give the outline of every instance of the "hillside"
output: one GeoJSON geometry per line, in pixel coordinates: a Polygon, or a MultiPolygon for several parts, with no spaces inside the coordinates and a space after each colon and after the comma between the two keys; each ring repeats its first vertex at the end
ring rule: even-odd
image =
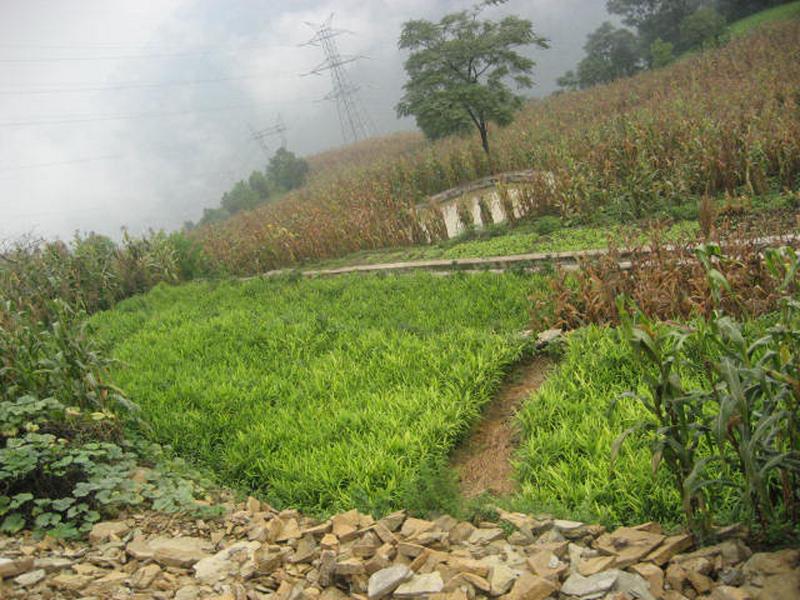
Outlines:
{"type": "Polygon", "coordinates": [[[531,102],[511,127],[493,132],[495,149],[490,163],[474,139],[452,138],[414,150],[405,138],[386,146],[375,163],[364,165],[342,162],[305,188],[276,204],[263,207],[195,233],[211,259],[233,273],[249,273],[343,255],[360,250],[412,244],[436,236],[438,215],[414,207],[427,196],[495,172],[530,169],[553,174],[546,184],[532,185],[529,191],[536,211],[553,212],[572,219],[590,220],[603,215],[619,220],[641,217],[664,206],[679,204],[704,194],[759,194],[794,186],[800,166],[800,121],[795,90],[800,80],[800,63],[789,49],[800,45],[800,24],[790,21],[664,68],[605,86],[531,102]]]}
{"type": "Polygon", "coordinates": [[[791,19],[800,18],[800,2],[795,1],[753,14],[731,24],[728,28],[732,36],[740,36],[749,34],[755,29],[762,26],[791,19]]]}

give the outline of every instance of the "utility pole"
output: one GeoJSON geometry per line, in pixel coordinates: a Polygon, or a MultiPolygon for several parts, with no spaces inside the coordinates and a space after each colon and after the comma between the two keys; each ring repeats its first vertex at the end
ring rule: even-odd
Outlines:
{"type": "Polygon", "coordinates": [[[287,128],[284,122],[282,115],[279,114],[274,125],[257,131],[251,124],[249,127],[251,134],[251,139],[259,145],[267,158],[270,158],[270,149],[266,139],[278,136],[281,143],[281,148],[286,148],[287,144],[286,132],[287,128]]]}
{"type": "Polygon", "coordinates": [[[364,57],[354,56],[344,56],[339,53],[336,38],[348,31],[332,28],[333,13],[325,22],[319,25],[307,23],[315,32],[314,37],[303,45],[323,48],[326,57],[323,63],[305,75],[320,75],[326,71],[330,71],[333,89],[324,99],[335,101],[342,134],[345,142],[355,142],[368,137],[374,133],[374,127],[366,111],[360,102],[357,94],[360,88],[350,81],[344,66],[364,57]]]}

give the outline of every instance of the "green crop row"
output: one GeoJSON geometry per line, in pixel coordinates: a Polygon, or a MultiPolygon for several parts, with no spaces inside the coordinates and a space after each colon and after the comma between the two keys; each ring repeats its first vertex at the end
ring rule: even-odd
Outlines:
{"type": "Polygon", "coordinates": [[[528,321],[528,295],[545,285],[544,279],[487,274],[441,278],[426,273],[408,276],[364,277],[306,280],[251,280],[246,282],[194,283],[178,287],[159,286],[146,295],[128,299],[112,311],[95,315],[90,323],[119,364],[111,371],[115,381],[139,404],[156,440],[170,444],[184,456],[213,469],[225,483],[264,494],[273,503],[320,513],[354,507],[378,512],[403,505],[412,507],[425,499],[417,493],[480,413],[507,368],[521,353],[525,343],[519,334],[528,321]]]}
{"type": "MultiPolygon", "coordinates": [[[[612,449],[621,432],[653,419],[640,402],[622,396],[628,392],[647,394],[647,370],[635,357],[631,347],[615,328],[593,326],[574,331],[567,339],[562,360],[540,389],[525,403],[517,418],[523,437],[515,462],[520,492],[512,501],[519,509],[533,511],[549,510],[564,517],[598,520],[610,525],[652,520],[675,525],[683,522],[682,502],[667,468],[653,472],[649,437],[631,434],[612,461],[612,449]]],[[[684,362],[678,372],[686,390],[710,388],[705,365],[719,350],[692,340],[683,351],[684,362]]],[[[731,491],[724,491],[716,499],[720,521],[734,521],[742,518],[742,505],[731,491]]],[[[770,322],[768,318],[746,324],[745,331],[748,339],[757,339],[770,322]]]]}

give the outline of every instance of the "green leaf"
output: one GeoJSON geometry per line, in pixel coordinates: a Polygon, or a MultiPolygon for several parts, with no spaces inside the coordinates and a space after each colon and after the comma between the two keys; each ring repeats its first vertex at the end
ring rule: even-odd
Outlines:
{"type": "Polygon", "coordinates": [[[22,530],[25,526],[25,520],[22,514],[18,513],[12,513],[5,518],[0,528],[1,532],[13,535],[22,530]]]}

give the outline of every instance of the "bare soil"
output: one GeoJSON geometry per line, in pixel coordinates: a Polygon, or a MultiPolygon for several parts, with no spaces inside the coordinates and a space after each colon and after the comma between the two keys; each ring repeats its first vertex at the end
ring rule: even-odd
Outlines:
{"type": "Polygon", "coordinates": [[[516,366],[506,378],[494,400],[485,408],[483,417],[474,427],[465,441],[455,450],[451,459],[451,465],[459,475],[461,491],[464,497],[471,498],[486,492],[499,496],[511,494],[515,489],[511,459],[518,443],[518,432],[515,426],[514,417],[519,407],[544,381],[552,365],[549,359],[538,356],[516,366]]]}

